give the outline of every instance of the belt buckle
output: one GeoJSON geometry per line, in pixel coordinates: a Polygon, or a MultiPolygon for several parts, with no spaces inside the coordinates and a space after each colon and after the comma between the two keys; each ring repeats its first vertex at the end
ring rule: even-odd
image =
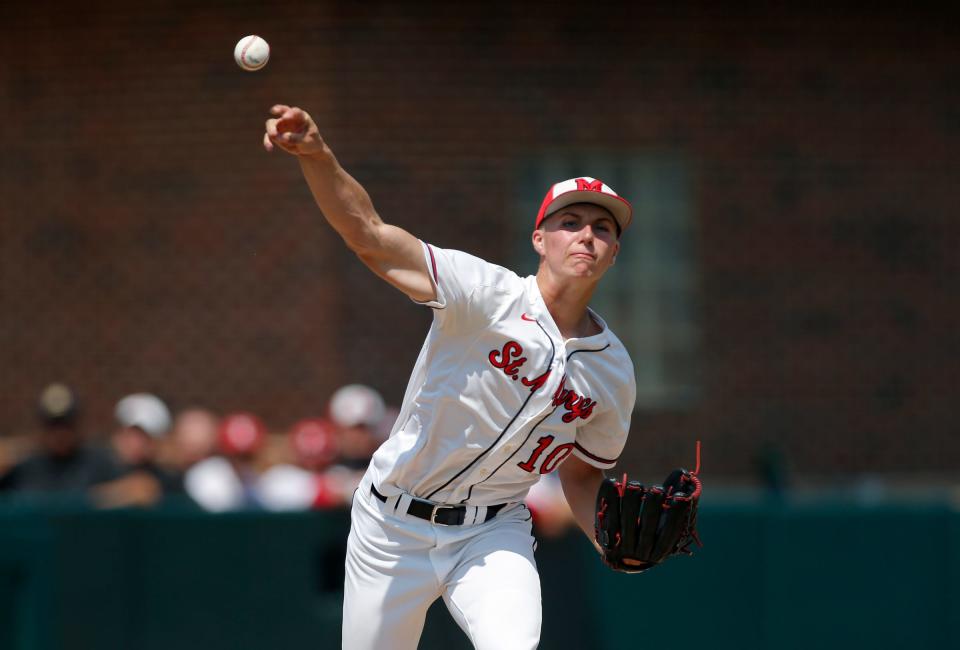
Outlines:
{"type": "Polygon", "coordinates": [[[435,525],[450,526],[450,524],[445,523],[436,521],[436,516],[437,512],[442,506],[439,504],[434,504],[431,513],[430,518],[430,522],[435,525]]]}

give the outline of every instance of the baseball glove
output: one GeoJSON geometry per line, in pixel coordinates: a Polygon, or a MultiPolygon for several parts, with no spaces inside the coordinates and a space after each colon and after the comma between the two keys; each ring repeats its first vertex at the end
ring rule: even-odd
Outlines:
{"type": "Polygon", "coordinates": [[[626,473],[620,481],[610,478],[603,479],[598,493],[595,515],[595,538],[601,550],[603,562],[613,570],[628,573],[639,573],[649,569],[671,556],[679,554],[692,555],[690,547],[693,543],[702,546],[696,528],[697,507],[702,488],[699,476],[699,444],[697,468],[693,473],[683,469],[674,470],[660,486],[645,487],[637,481],[627,480],[626,473]],[[625,562],[632,559],[636,564],[625,562]]]}

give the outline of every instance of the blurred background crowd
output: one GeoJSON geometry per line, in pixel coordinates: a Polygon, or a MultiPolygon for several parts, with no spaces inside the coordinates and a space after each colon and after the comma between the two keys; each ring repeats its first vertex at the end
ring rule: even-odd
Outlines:
{"type": "MultiPolygon", "coordinates": [[[[83,398],[76,388],[58,381],[44,387],[36,399],[36,428],[22,435],[0,437],[0,502],[41,503],[77,502],[97,508],[145,507],[192,507],[215,513],[246,510],[297,511],[349,508],[354,492],[376,448],[389,434],[399,410],[385,402],[379,391],[365,384],[344,384],[333,393],[321,413],[303,417],[284,428],[275,428],[253,412],[239,411],[220,414],[202,405],[189,405],[174,411],[160,396],[144,392],[125,395],[115,403],[113,430],[103,433],[90,432],[84,417],[83,398]]],[[[531,493],[528,504],[545,534],[560,534],[572,521],[557,481],[550,479],[531,493]]]]}
{"type": "Polygon", "coordinates": [[[958,275],[956,203],[960,120],[956,26],[934,13],[891,8],[720,7],[714,3],[610,3],[589,20],[582,3],[354,3],[289,1],[272,3],[6,3],[0,9],[7,65],[0,73],[8,123],[42,127],[4,130],[0,168],[0,438],[32,428],[29,405],[47,382],[61,379],[76,387],[94,436],[109,431],[113,405],[129,391],[150,390],[175,406],[201,402],[220,413],[249,409],[279,438],[299,416],[310,417],[343,383],[364,382],[398,404],[431,317],[366,270],[321,221],[295,160],[261,151],[261,129],[271,104],[288,101],[309,110],[346,169],[363,183],[382,217],[434,245],[464,250],[527,275],[537,264],[529,244],[530,222],[551,182],[580,175],[598,176],[634,202],[637,220],[593,305],[625,343],[635,361],[639,400],[621,467],[651,482],[692,459],[694,441],[701,437],[710,485],[835,486],[874,481],[893,486],[954,483],[960,456],[954,413],[960,304],[950,278],[958,275]],[[271,42],[271,61],[261,72],[245,73],[233,62],[232,45],[251,32],[271,42]],[[145,42],[179,52],[174,58],[135,56],[145,42]]]}

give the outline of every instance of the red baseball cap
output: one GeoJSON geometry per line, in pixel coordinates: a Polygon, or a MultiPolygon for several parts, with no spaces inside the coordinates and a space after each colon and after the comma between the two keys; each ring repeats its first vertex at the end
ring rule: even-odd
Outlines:
{"type": "Polygon", "coordinates": [[[325,466],[333,462],[337,455],[337,433],[335,425],[324,418],[305,418],[295,423],[290,430],[290,441],[298,459],[325,466]]]}
{"type": "Polygon", "coordinates": [[[227,415],[221,422],[218,433],[219,444],[222,451],[228,455],[245,455],[252,454],[258,451],[266,440],[266,429],[263,423],[256,415],[246,412],[238,412],[227,415]]]}
{"type": "Polygon", "coordinates": [[[579,177],[556,183],[550,189],[546,195],[539,211],[535,224],[535,229],[539,227],[544,218],[564,207],[577,203],[589,203],[598,205],[610,211],[617,223],[622,233],[631,224],[633,211],[630,203],[621,197],[610,187],[599,180],[589,177],[579,177]]]}

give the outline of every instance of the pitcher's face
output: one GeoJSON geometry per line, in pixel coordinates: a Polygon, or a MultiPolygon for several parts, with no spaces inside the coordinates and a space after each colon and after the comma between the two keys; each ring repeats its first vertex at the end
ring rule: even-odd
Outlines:
{"type": "Polygon", "coordinates": [[[586,278],[598,280],[612,264],[620,246],[617,236],[617,227],[612,215],[604,208],[593,204],[579,203],[563,208],[547,217],[533,234],[533,245],[551,271],[556,275],[586,278]]]}

